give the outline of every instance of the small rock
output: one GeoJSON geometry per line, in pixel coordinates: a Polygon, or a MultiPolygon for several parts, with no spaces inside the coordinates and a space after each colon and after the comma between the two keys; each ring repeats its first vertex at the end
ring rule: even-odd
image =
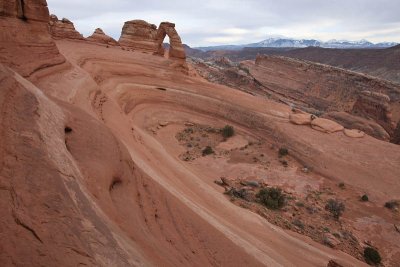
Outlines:
{"type": "Polygon", "coordinates": [[[233,182],[225,177],[220,177],[221,181],[222,181],[223,185],[230,186],[231,186],[232,183],[233,182]]]}
{"type": "Polygon", "coordinates": [[[342,242],[338,240],[337,241],[336,237],[329,233],[327,233],[326,235],[325,233],[323,240],[324,244],[329,246],[329,247],[333,248],[340,244],[342,242]]]}
{"type": "Polygon", "coordinates": [[[343,129],[345,128],[341,125],[331,120],[327,119],[319,118],[315,118],[317,119],[312,120],[311,125],[313,129],[323,132],[328,133],[332,133],[345,130],[343,129]]]}
{"type": "Polygon", "coordinates": [[[303,169],[302,167],[302,172],[307,173],[309,173],[309,171],[308,167],[304,167],[303,169]]]}
{"type": "Polygon", "coordinates": [[[400,225],[398,225],[394,224],[394,227],[397,232],[400,233],[400,225]]]}
{"type": "Polygon", "coordinates": [[[344,267],[346,266],[339,263],[338,262],[336,259],[334,260],[330,260],[327,265],[327,267],[344,267]]]}
{"type": "Polygon", "coordinates": [[[161,127],[164,127],[168,125],[170,123],[166,121],[160,121],[159,124],[161,127]]]}
{"type": "Polygon", "coordinates": [[[299,125],[310,125],[312,120],[311,118],[311,114],[290,114],[289,117],[289,121],[294,124],[299,125]]]}
{"type": "Polygon", "coordinates": [[[354,138],[361,138],[365,136],[365,133],[363,131],[354,129],[344,129],[344,134],[349,137],[354,138]]]}
{"type": "Polygon", "coordinates": [[[220,180],[215,180],[214,183],[220,186],[224,186],[225,185],[224,182],[223,182],[220,180]]]}
{"type": "Polygon", "coordinates": [[[260,184],[256,181],[242,181],[239,183],[245,186],[258,187],[260,187],[260,184]]]}

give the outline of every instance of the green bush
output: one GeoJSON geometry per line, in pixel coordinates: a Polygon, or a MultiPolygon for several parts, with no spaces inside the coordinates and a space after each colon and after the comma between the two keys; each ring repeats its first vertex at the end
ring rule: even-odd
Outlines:
{"type": "Polygon", "coordinates": [[[365,194],[361,197],[361,201],[365,202],[369,201],[369,199],[367,195],[365,194]]]}
{"type": "Polygon", "coordinates": [[[225,126],[221,129],[222,136],[225,138],[228,138],[233,136],[235,133],[233,126],[227,125],[225,126]]]}
{"type": "Polygon", "coordinates": [[[380,263],[381,261],[381,257],[379,253],[376,249],[370,247],[366,247],[364,250],[364,257],[367,263],[371,265],[375,265],[380,263]]]}
{"type": "Polygon", "coordinates": [[[256,196],[259,198],[260,202],[270,209],[279,209],[284,206],[286,197],[285,196],[280,188],[275,188],[273,187],[269,188],[262,188],[256,196]]]}
{"type": "Polygon", "coordinates": [[[204,156],[209,155],[214,153],[213,149],[211,148],[213,147],[208,146],[204,148],[202,152],[203,157],[204,156]]]}
{"type": "Polygon", "coordinates": [[[334,217],[334,218],[339,219],[339,218],[343,213],[345,209],[345,204],[337,200],[331,199],[329,199],[327,205],[326,203],[325,209],[329,211],[334,217]]]}
{"type": "Polygon", "coordinates": [[[281,157],[288,155],[289,153],[288,149],[284,147],[280,148],[278,152],[280,158],[281,157]]]}

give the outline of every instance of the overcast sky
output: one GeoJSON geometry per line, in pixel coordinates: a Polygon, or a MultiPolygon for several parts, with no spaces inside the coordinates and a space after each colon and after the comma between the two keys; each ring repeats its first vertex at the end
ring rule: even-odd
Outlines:
{"type": "Polygon", "coordinates": [[[324,41],[332,39],[342,39],[355,40],[366,39],[373,42],[391,41],[400,42],[400,0],[180,0],[146,0],[140,1],[126,0],[47,0],[51,14],[56,14],[59,18],[66,17],[73,21],[77,30],[86,36],[91,34],[98,26],[114,38],[118,39],[124,22],[133,19],[142,19],[157,25],[162,21],[174,22],[183,42],[191,46],[199,46],[229,44],[243,44],[261,41],[271,35],[280,35],[296,38],[312,38],[324,41]]]}

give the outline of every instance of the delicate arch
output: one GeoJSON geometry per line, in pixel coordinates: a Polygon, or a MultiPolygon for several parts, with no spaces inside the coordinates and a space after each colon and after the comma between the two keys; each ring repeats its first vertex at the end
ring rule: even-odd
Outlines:
{"type": "Polygon", "coordinates": [[[180,37],[175,29],[175,24],[168,22],[162,22],[159,27],[156,36],[156,54],[163,56],[164,56],[165,52],[163,45],[164,40],[167,34],[170,40],[169,57],[172,58],[185,59],[186,57],[185,51],[180,37]]]}

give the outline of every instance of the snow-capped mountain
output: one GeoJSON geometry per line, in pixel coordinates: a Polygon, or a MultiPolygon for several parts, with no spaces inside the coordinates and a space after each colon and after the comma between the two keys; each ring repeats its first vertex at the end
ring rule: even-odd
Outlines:
{"type": "Polygon", "coordinates": [[[394,46],[398,44],[394,42],[384,42],[375,44],[364,39],[359,41],[337,40],[335,39],[325,42],[313,39],[298,39],[290,38],[282,36],[271,36],[266,39],[260,42],[242,45],[229,45],[223,46],[201,47],[197,48],[204,51],[215,50],[237,50],[246,47],[260,47],[283,48],[303,48],[313,46],[313,47],[332,48],[350,49],[359,48],[386,48],[394,46]]]}
{"type": "Polygon", "coordinates": [[[301,39],[300,40],[289,38],[277,38],[273,37],[275,38],[269,38],[257,43],[256,43],[245,45],[247,47],[278,47],[276,48],[285,47],[297,47],[299,48],[311,46],[320,46],[321,42],[317,40],[309,39],[311,40],[301,39]]]}
{"type": "Polygon", "coordinates": [[[257,43],[249,44],[244,47],[274,47],[278,48],[285,47],[289,47],[302,48],[311,46],[327,48],[384,48],[393,46],[398,44],[397,43],[389,42],[375,44],[364,39],[359,41],[337,40],[335,39],[325,42],[313,39],[302,39],[284,38],[286,37],[280,38],[272,37],[257,43]]]}

